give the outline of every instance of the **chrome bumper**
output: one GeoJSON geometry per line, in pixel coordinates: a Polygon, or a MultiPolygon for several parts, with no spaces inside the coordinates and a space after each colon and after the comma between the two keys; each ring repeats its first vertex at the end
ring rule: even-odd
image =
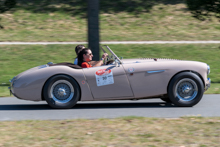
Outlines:
{"type": "Polygon", "coordinates": [[[210,88],[211,84],[211,79],[209,77],[206,82],[205,89],[205,91],[209,89],[207,88],[210,88]]]}

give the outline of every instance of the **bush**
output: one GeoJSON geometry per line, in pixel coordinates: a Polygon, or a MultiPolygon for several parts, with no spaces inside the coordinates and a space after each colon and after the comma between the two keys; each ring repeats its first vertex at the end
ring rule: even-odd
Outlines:
{"type": "Polygon", "coordinates": [[[16,4],[16,0],[0,0],[0,13],[2,13],[9,10],[9,9],[13,8],[16,4]]]}
{"type": "Polygon", "coordinates": [[[214,16],[218,18],[220,18],[220,0],[186,0],[186,4],[187,3],[189,9],[193,15],[195,17],[201,20],[206,20],[206,19],[211,17],[214,16]]]}

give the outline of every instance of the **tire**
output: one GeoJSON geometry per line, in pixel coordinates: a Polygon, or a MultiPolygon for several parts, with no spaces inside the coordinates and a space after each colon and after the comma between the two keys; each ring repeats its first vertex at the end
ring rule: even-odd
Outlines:
{"type": "Polygon", "coordinates": [[[55,108],[67,109],[71,108],[76,104],[80,97],[80,89],[77,82],[72,78],[68,76],[64,75],[57,75],[55,76],[50,78],[46,83],[43,89],[43,95],[50,107],[55,108]]]}
{"type": "Polygon", "coordinates": [[[187,107],[191,107],[197,104],[201,99],[203,95],[204,91],[204,86],[202,81],[199,76],[193,73],[189,72],[183,72],[173,77],[169,85],[168,90],[168,95],[172,103],[173,103],[178,106],[187,107]]]}

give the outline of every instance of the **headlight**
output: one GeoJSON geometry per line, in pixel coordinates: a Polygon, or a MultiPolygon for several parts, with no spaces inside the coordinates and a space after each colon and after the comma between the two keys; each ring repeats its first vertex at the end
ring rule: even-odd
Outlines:
{"type": "Polygon", "coordinates": [[[211,66],[207,65],[207,76],[210,72],[210,67],[211,66]]]}

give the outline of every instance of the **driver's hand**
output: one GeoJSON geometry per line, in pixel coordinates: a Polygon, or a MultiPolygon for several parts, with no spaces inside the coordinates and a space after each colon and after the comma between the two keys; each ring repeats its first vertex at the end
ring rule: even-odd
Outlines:
{"type": "Polygon", "coordinates": [[[109,55],[106,53],[104,53],[102,56],[103,60],[104,59],[109,55]]]}

